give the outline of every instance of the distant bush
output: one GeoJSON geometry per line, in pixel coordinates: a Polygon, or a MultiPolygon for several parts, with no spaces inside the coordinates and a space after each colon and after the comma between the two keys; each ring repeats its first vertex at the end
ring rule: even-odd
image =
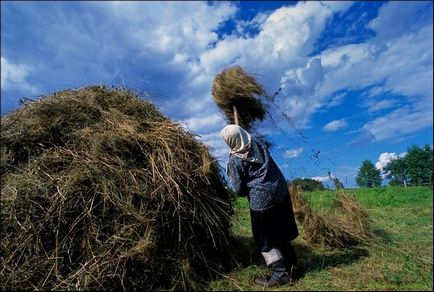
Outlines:
{"type": "Polygon", "coordinates": [[[297,178],[293,180],[288,183],[295,186],[299,186],[303,191],[318,191],[325,190],[325,188],[322,182],[313,179],[303,178],[297,178]]]}

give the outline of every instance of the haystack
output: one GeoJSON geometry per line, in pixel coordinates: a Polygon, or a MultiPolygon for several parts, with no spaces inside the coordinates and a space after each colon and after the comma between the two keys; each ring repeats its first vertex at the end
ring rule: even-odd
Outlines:
{"type": "Polygon", "coordinates": [[[372,241],[375,237],[371,227],[371,222],[368,215],[357,199],[346,194],[344,190],[340,189],[336,192],[331,210],[319,212],[314,212],[300,192],[299,188],[294,186],[290,186],[290,194],[294,209],[294,215],[303,228],[303,239],[309,244],[318,244],[333,247],[345,247],[352,246],[372,241]]]}
{"type": "Polygon", "coordinates": [[[88,87],[80,90],[66,90],[27,104],[23,108],[2,118],[1,123],[1,286],[2,290],[19,289],[89,290],[182,289],[197,288],[210,274],[210,268],[217,269],[227,257],[222,256],[228,248],[229,219],[231,211],[230,199],[219,174],[219,168],[205,147],[190,134],[164,116],[151,104],[129,91],[99,87],[88,87]]]}
{"type": "Polygon", "coordinates": [[[226,69],[217,74],[213,82],[212,91],[212,97],[214,101],[224,114],[226,117],[229,123],[234,124],[235,122],[233,107],[235,105],[239,115],[239,122],[240,126],[247,130],[251,128],[252,124],[257,120],[263,120],[266,113],[266,109],[259,98],[261,96],[265,96],[266,93],[262,85],[252,76],[248,74],[239,66],[235,66],[226,69]]]}

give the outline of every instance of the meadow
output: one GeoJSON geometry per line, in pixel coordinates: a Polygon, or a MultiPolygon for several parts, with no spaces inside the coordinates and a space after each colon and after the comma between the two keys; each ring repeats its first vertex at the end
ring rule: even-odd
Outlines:
{"type": "MultiPolygon", "coordinates": [[[[312,290],[316,291],[345,290],[378,290],[389,291],[394,290],[433,291],[433,192],[431,187],[381,187],[381,188],[345,190],[348,194],[353,195],[361,202],[372,220],[372,226],[378,238],[371,243],[345,248],[332,248],[321,246],[314,246],[305,242],[301,235],[292,243],[298,255],[298,263],[294,281],[290,284],[272,290],[283,291],[292,290],[301,291],[312,290]]],[[[256,276],[266,275],[268,271],[265,267],[259,254],[254,251],[254,244],[251,233],[248,203],[246,199],[241,197],[236,199],[231,229],[237,240],[235,251],[238,267],[211,283],[208,290],[258,290],[253,281],[256,276]]],[[[303,193],[312,208],[317,211],[330,208],[335,191],[328,190],[324,191],[303,193]]],[[[302,227],[299,223],[299,230],[302,235],[302,227]]]]}

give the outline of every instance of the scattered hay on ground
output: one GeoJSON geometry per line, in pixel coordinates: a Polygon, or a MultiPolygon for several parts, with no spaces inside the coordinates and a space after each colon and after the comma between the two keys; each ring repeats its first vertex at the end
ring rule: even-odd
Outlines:
{"type": "Polygon", "coordinates": [[[235,66],[226,69],[217,74],[213,82],[212,91],[212,98],[225,115],[229,123],[234,124],[235,122],[233,108],[234,104],[237,109],[239,117],[239,122],[240,126],[247,130],[251,128],[253,122],[257,120],[263,120],[266,113],[266,109],[258,97],[267,95],[263,87],[255,78],[248,74],[239,66],[235,66]]]}
{"type": "Polygon", "coordinates": [[[310,244],[319,244],[334,247],[343,247],[356,245],[369,242],[375,237],[371,227],[371,222],[366,212],[357,199],[351,196],[347,195],[343,189],[337,189],[333,204],[332,209],[327,212],[314,212],[309,205],[305,198],[302,196],[298,187],[290,186],[290,193],[294,209],[294,215],[303,227],[303,239],[310,244]]]}
{"type": "Polygon", "coordinates": [[[18,289],[47,290],[89,290],[190,289],[199,287],[210,274],[211,269],[217,270],[227,259],[230,215],[232,211],[230,201],[219,174],[219,166],[209,154],[208,149],[193,136],[161,114],[152,104],[139,98],[130,91],[98,87],[89,87],[79,90],[66,90],[27,104],[23,108],[2,118],[1,139],[1,283],[2,290],[18,289]]]}

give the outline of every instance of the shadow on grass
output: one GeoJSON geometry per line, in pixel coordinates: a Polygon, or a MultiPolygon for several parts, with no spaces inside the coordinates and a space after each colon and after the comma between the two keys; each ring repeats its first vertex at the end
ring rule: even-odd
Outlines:
{"type": "Polygon", "coordinates": [[[353,247],[334,249],[325,249],[320,247],[316,248],[302,244],[296,243],[293,245],[298,257],[296,274],[294,274],[294,278],[302,278],[307,272],[320,271],[328,268],[351,264],[370,254],[366,248],[358,247],[353,247]]]}
{"type": "MultiPolygon", "coordinates": [[[[299,279],[309,272],[320,271],[327,268],[351,264],[369,255],[367,248],[359,247],[337,248],[335,249],[319,247],[309,246],[299,242],[293,242],[292,244],[297,256],[297,262],[296,267],[292,273],[292,278],[295,280],[299,279]]],[[[236,262],[235,268],[244,268],[251,265],[264,266],[265,268],[265,263],[260,253],[256,251],[254,240],[250,237],[238,236],[234,238],[233,248],[234,252],[233,256],[236,262]]]]}
{"type": "Polygon", "coordinates": [[[380,228],[374,228],[373,231],[374,235],[375,235],[377,240],[382,243],[385,244],[389,244],[394,241],[392,239],[392,238],[389,233],[384,230],[380,228]]]}

